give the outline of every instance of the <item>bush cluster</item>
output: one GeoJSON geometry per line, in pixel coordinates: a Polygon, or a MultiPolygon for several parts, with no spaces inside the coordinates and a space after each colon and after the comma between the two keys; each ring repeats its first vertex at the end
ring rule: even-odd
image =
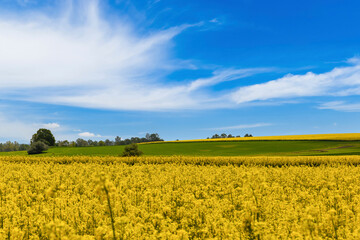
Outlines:
{"type": "Polygon", "coordinates": [[[122,154],[123,157],[126,157],[139,156],[143,154],[143,152],[139,150],[137,144],[133,143],[131,144],[127,146],[126,145],[122,154]]]}
{"type": "Polygon", "coordinates": [[[33,142],[30,147],[31,148],[27,151],[29,155],[33,154],[39,154],[48,149],[48,147],[44,142],[40,141],[36,142],[33,142]]]}

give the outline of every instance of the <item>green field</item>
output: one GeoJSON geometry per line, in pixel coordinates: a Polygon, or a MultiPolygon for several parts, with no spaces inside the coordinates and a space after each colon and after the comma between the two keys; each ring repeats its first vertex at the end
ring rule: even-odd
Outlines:
{"type": "MultiPolygon", "coordinates": [[[[164,156],[178,155],[193,156],[254,156],[258,155],[267,156],[284,156],[321,155],[360,155],[360,141],[241,141],[237,142],[200,142],[182,143],[184,142],[174,143],[144,144],[139,145],[140,150],[144,152],[144,155],[155,156],[163,155],[164,156]]],[[[104,146],[100,147],[57,147],[51,148],[45,153],[39,156],[70,156],[81,155],[104,156],[108,155],[117,156],[122,153],[124,146],[104,146]]],[[[27,155],[27,152],[10,152],[8,153],[0,153],[0,155],[27,155]]]]}

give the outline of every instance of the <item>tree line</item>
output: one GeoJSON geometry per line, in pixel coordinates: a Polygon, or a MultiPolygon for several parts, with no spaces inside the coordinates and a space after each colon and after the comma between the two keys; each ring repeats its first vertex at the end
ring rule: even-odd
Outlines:
{"type": "MultiPolygon", "coordinates": [[[[42,148],[44,149],[48,146],[69,147],[77,147],[100,146],[108,146],[127,145],[140,143],[144,142],[165,141],[161,139],[158,133],[148,133],[142,138],[138,137],[134,137],[123,139],[118,136],[113,140],[105,139],[107,140],[100,140],[98,141],[89,139],[87,140],[79,138],[75,141],[61,140],[63,141],[55,141],[55,138],[49,129],[39,129],[32,137],[30,144],[20,144],[14,140],[14,142],[8,141],[5,143],[0,143],[0,152],[23,151],[30,151],[42,148]]],[[[221,133],[223,134],[214,134],[211,139],[222,138],[240,138],[240,135],[235,136],[231,134],[221,133]]],[[[252,137],[252,134],[245,134],[244,137],[252,137]]],[[[210,140],[210,137],[206,138],[210,140]]]]}
{"type": "Polygon", "coordinates": [[[15,141],[14,142],[8,141],[4,143],[0,143],[0,152],[4,152],[19,151],[25,151],[29,149],[30,147],[30,145],[28,144],[21,144],[15,141]]]}
{"type": "Polygon", "coordinates": [[[150,142],[159,141],[164,141],[164,140],[160,138],[159,134],[155,133],[150,134],[148,132],[145,137],[141,138],[137,137],[128,138],[123,140],[122,138],[118,136],[113,140],[109,140],[109,139],[97,141],[89,139],[90,140],[84,140],[86,139],[79,138],[75,141],[66,141],[68,140],[61,141],[57,141],[55,145],[55,146],[64,147],[77,147],[98,146],[111,146],[124,145],[128,145],[134,143],[150,142]]]}
{"type": "MultiPolygon", "coordinates": [[[[218,135],[220,134],[215,134],[210,138],[211,137],[207,137],[207,139],[225,138],[238,138],[242,137],[240,135],[234,136],[231,134],[221,133],[223,134],[218,135]]],[[[248,133],[243,136],[245,137],[253,137],[252,134],[248,134],[248,133]]]]}
{"type": "Polygon", "coordinates": [[[118,136],[113,140],[108,140],[110,139],[96,141],[91,139],[87,140],[80,138],[74,141],[63,140],[56,141],[53,135],[50,130],[44,129],[39,129],[32,137],[29,144],[20,144],[16,142],[7,141],[6,143],[0,143],[0,152],[22,151],[26,151],[31,150],[32,145],[34,149],[39,148],[45,148],[47,146],[68,147],[76,147],[99,146],[106,146],[127,145],[145,142],[164,141],[159,135],[158,133],[148,133],[142,138],[138,137],[134,137],[123,139],[118,136]],[[38,144],[40,141],[42,144],[38,144]],[[42,146],[44,143],[46,146],[42,146]]]}

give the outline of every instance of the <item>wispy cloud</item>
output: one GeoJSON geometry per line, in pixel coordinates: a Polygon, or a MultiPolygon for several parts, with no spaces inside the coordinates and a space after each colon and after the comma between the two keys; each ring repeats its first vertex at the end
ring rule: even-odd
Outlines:
{"type": "Polygon", "coordinates": [[[360,103],[349,103],[342,101],[334,101],[330,102],[324,103],[317,107],[320,109],[327,109],[339,111],[346,112],[360,112],[360,103]]]}
{"type": "Polygon", "coordinates": [[[267,123],[257,123],[255,124],[244,124],[232,126],[220,127],[212,128],[208,128],[204,130],[234,130],[243,129],[254,128],[270,126],[273,124],[267,123]]]}
{"type": "MultiPolygon", "coordinates": [[[[17,117],[13,116],[10,114],[6,114],[0,111],[0,141],[11,140],[15,140],[20,141],[26,143],[30,140],[32,136],[39,128],[43,128],[50,129],[53,133],[55,135],[61,139],[68,130],[68,128],[64,127],[57,123],[51,123],[43,124],[31,121],[27,121],[21,120],[17,117]]],[[[69,139],[74,139],[74,136],[69,136],[69,139]]]]}
{"type": "Polygon", "coordinates": [[[5,108],[0,110],[0,142],[2,142],[10,140],[14,141],[14,140],[18,141],[22,143],[29,143],[32,136],[39,128],[43,128],[50,129],[54,135],[57,140],[74,140],[78,138],[78,134],[73,132],[69,126],[65,126],[59,123],[50,122],[48,123],[40,123],[47,121],[41,120],[43,116],[26,116],[30,119],[25,120],[15,114],[8,111],[3,111],[5,108]]]}
{"type": "Polygon", "coordinates": [[[231,95],[231,98],[238,104],[256,101],[263,101],[273,99],[284,99],[300,97],[323,96],[341,96],[356,95],[360,94],[360,62],[358,58],[353,58],[348,62],[355,65],[344,67],[339,67],[325,73],[320,74],[316,74],[309,72],[303,75],[293,75],[289,74],[281,78],[271,81],[259,84],[242,87],[240,88],[231,95]]]}
{"type": "Polygon", "coordinates": [[[30,141],[32,134],[34,134],[36,129],[36,127],[30,124],[14,119],[10,119],[2,114],[0,112],[0,139],[5,140],[11,140],[30,141]]]}
{"type": "Polygon", "coordinates": [[[49,123],[45,124],[42,124],[42,127],[49,129],[55,129],[60,128],[60,124],[56,123],[49,123]]]}
{"type": "MultiPolygon", "coordinates": [[[[33,11],[27,15],[21,11],[20,16],[0,15],[0,93],[3,99],[18,100],[102,109],[161,111],[184,109],[210,109],[243,106],[260,102],[267,104],[270,100],[278,102],[292,100],[299,97],[326,96],[347,96],[360,94],[360,59],[356,57],[348,60],[349,66],[335,68],[331,71],[320,74],[309,72],[303,75],[288,75],[271,81],[217,92],[210,88],[223,82],[234,81],[258,74],[274,71],[274,68],[252,68],[242,69],[230,68],[214,69],[210,76],[190,81],[168,81],[167,76],[175,71],[183,69],[193,69],[199,67],[190,60],[178,59],[172,55],[171,49],[174,45],[174,37],[189,29],[197,27],[204,28],[210,21],[176,26],[165,29],[137,32],[138,26],[128,21],[116,20],[109,21],[101,12],[103,2],[92,0],[76,4],[72,1],[68,1],[68,5],[59,11],[59,15],[48,15],[42,12],[33,11]]],[[[216,23],[219,19],[214,18],[210,23],[216,23]]]]}
{"type": "Polygon", "coordinates": [[[14,88],[26,88],[79,86],[96,87],[106,85],[117,85],[121,83],[130,83],[135,80],[156,71],[174,67],[167,63],[166,49],[169,45],[172,38],[187,28],[194,25],[184,25],[148,34],[144,36],[138,36],[129,26],[119,23],[115,26],[111,26],[100,17],[96,1],[89,1],[90,3],[83,9],[86,14],[79,23],[75,24],[70,20],[73,16],[66,18],[51,18],[43,14],[34,15],[30,18],[4,19],[0,18],[0,49],[1,53],[0,62],[0,77],[1,89],[14,88]]]}
{"type": "Polygon", "coordinates": [[[94,137],[101,137],[101,135],[92,133],[90,132],[81,132],[83,133],[79,133],[78,136],[83,137],[93,138],[94,137]]]}
{"type": "Polygon", "coordinates": [[[250,76],[261,73],[269,72],[274,71],[274,68],[251,68],[249,69],[228,69],[220,71],[216,71],[214,72],[214,76],[206,78],[198,79],[190,83],[189,87],[188,88],[189,91],[193,91],[204,87],[213,86],[220,83],[230,81],[232,81],[250,76]]]}
{"type": "Polygon", "coordinates": [[[264,68],[214,70],[213,74],[207,78],[196,79],[189,83],[187,81],[175,83],[166,81],[165,76],[174,71],[186,68],[193,69],[194,65],[187,60],[177,59],[171,55],[169,51],[173,44],[173,38],[185,30],[190,28],[204,26],[203,22],[192,24],[185,24],[165,29],[139,34],[131,23],[119,20],[110,23],[102,17],[99,1],[92,0],[80,5],[69,5],[58,18],[41,13],[32,12],[30,16],[12,17],[0,16],[0,93],[4,99],[14,99],[26,101],[41,102],[90,108],[125,110],[163,110],[225,107],[230,104],[228,99],[205,90],[208,87],[227,81],[232,81],[259,73],[272,71],[264,68]]]}

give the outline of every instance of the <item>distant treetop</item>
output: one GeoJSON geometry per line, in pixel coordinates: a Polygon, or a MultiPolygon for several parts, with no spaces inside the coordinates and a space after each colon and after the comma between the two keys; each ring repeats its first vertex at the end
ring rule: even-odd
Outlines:
{"type": "MultiPolygon", "coordinates": [[[[214,134],[211,138],[211,139],[222,138],[238,138],[242,137],[240,135],[236,135],[235,137],[235,135],[222,133],[223,134],[218,135],[220,134],[214,134]]],[[[247,134],[243,137],[252,137],[252,135],[247,134]]],[[[208,138],[209,140],[209,137],[208,138]]]]}
{"type": "Polygon", "coordinates": [[[114,141],[109,139],[96,141],[97,140],[90,140],[92,139],[87,140],[79,138],[75,141],[68,141],[66,140],[62,141],[58,141],[55,146],[64,147],[77,147],[98,146],[105,146],[124,145],[128,145],[133,143],[152,142],[159,141],[163,141],[165,140],[161,139],[158,133],[147,133],[145,137],[139,138],[141,137],[130,137],[132,138],[123,139],[119,136],[115,137],[114,141]]]}

